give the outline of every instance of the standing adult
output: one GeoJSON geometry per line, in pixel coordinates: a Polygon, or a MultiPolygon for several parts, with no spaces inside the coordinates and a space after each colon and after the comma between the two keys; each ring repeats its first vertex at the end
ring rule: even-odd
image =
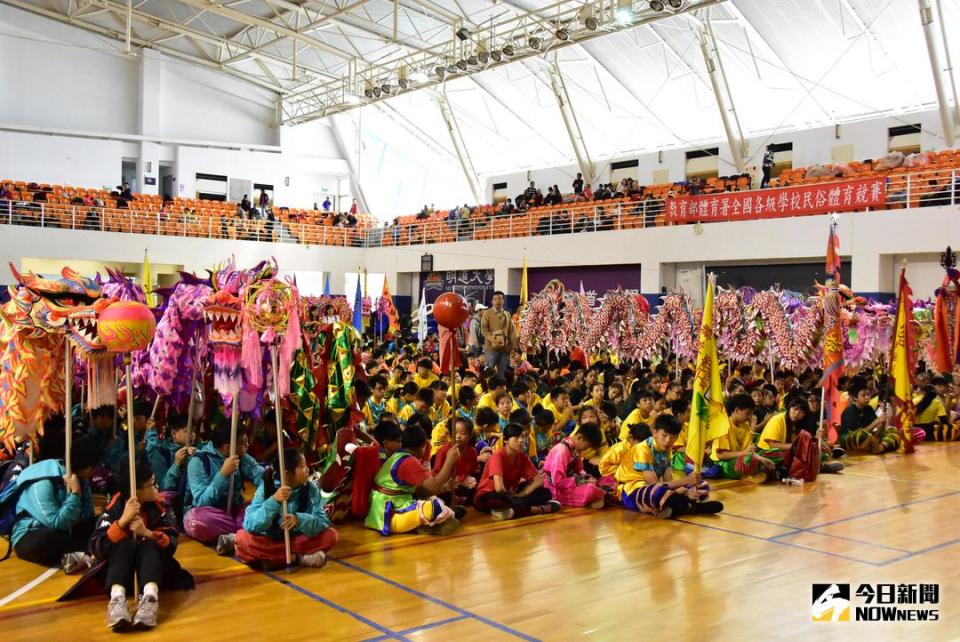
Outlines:
{"type": "Polygon", "coordinates": [[[774,150],[772,145],[769,145],[766,149],[762,161],[762,176],[761,189],[768,188],[774,163],[774,150]]]}
{"type": "Polygon", "coordinates": [[[576,177],[572,184],[573,189],[576,196],[582,196],[584,188],[584,181],[581,173],[577,173],[576,177]]]}
{"type": "Polygon", "coordinates": [[[518,337],[509,312],[503,308],[504,296],[503,291],[494,291],[492,298],[492,307],[484,311],[481,318],[481,330],[484,340],[484,353],[485,367],[495,368],[498,374],[503,376],[509,364],[511,351],[516,348],[518,337]]]}

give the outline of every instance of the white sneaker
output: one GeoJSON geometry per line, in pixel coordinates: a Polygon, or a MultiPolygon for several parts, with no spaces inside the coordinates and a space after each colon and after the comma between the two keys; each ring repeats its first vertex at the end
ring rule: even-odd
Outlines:
{"type": "Polygon", "coordinates": [[[128,607],[126,596],[116,596],[111,598],[108,604],[107,623],[108,628],[114,631],[121,631],[126,629],[131,623],[131,618],[128,607]]]}
{"type": "Polygon", "coordinates": [[[141,630],[151,629],[157,626],[157,620],[159,605],[158,598],[146,595],[140,598],[136,612],[133,621],[133,628],[141,630]]]}
{"type": "Polygon", "coordinates": [[[61,559],[61,563],[64,573],[68,575],[86,571],[92,567],[94,559],[91,555],[78,551],[65,554],[61,559]]]}
{"type": "Polygon", "coordinates": [[[515,513],[512,508],[495,508],[490,511],[491,516],[495,519],[500,520],[508,520],[513,519],[515,513]]]}
{"type": "Polygon", "coordinates": [[[232,556],[235,551],[235,547],[236,533],[229,533],[227,534],[223,534],[219,536],[216,545],[216,554],[222,556],[232,556]]]}
{"type": "Polygon", "coordinates": [[[325,552],[321,551],[316,552],[299,556],[298,563],[302,566],[312,568],[322,568],[327,563],[327,557],[325,552]]]}

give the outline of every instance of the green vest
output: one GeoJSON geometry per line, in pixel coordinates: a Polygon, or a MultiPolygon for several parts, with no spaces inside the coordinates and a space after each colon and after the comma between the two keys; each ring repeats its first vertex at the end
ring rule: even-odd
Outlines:
{"type": "Polygon", "coordinates": [[[417,503],[414,495],[416,487],[400,483],[395,477],[395,472],[403,461],[409,457],[414,457],[410,453],[403,451],[398,451],[383,463],[374,478],[374,487],[371,491],[370,508],[364,524],[368,528],[376,530],[383,535],[390,535],[390,524],[392,515],[397,512],[417,503]]]}

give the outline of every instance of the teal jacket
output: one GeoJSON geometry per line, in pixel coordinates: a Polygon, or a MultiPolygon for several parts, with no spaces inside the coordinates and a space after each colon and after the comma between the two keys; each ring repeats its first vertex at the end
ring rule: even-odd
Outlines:
{"type": "MultiPolygon", "coordinates": [[[[184,511],[194,507],[207,506],[219,508],[225,510],[228,496],[229,478],[220,474],[220,470],[225,460],[224,456],[217,451],[209,441],[202,445],[190,460],[187,467],[187,481],[190,495],[185,501],[184,511]]],[[[238,473],[234,479],[234,498],[241,498],[244,479],[253,484],[259,486],[263,476],[263,468],[247,453],[240,457],[240,465],[238,473]]]]}
{"type": "Polygon", "coordinates": [[[182,446],[167,439],[161,439],[155,429],[151,429],[146,432],[146,440],[145,453],[155,477],[159,490],[164,491],[173,491],[178,489],[181,476],[186,466],[176,466],[175,454],[182,446]]]}
{"type": "Polygon", "coordinates": [[[43,460],[23,470],[17,480],[18,486],[24,487],[20,494],[15,510],[19,517],[14,524],[11,534],[11,545],[16,546],[20,539],[29,532],[43,528],[66,531],[72,526],[86,519],[92,519],[94,515],[91,490],[87,481],[81,480],[81,493],[77,495],[68,492],[62,478],[65,474],[65,468],[59,460],[43,460]]]}
{"type": "MultiPolygon", "coordinates": [[[[293,489],[287,502],[288,512],[297,514],[298,524],[291,532],[291,536],[301,534],[310,537],[316,536],[330,527],[330,521],[325,509],[325,504],[318,486],[309,480],[306,484],[293,489]],[[302,499],[303,493],[307,493],[306,497],[302,499]]],[[[283,531],[280,527],[283,512],[281,503],[273,499],[273,494],[279,486],[279,482],[275,480],[273,489],[267,492],[268,496],[264,499],[265,491],[263,482],[259,486],[251,503],[247,508],[242,527],[251,534],[269,537],[276,540],[283,539],[283,531]]]]}

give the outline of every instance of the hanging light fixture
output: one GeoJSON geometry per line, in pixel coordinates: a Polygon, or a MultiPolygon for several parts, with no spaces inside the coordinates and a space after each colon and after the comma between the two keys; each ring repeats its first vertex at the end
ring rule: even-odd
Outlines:
{"type": "Polygon", "coordinates": [[[569,38],[569,33],[566,28],[561,28],[556,31],[556,38],[562,41],[567,41],[569,38]]]}

